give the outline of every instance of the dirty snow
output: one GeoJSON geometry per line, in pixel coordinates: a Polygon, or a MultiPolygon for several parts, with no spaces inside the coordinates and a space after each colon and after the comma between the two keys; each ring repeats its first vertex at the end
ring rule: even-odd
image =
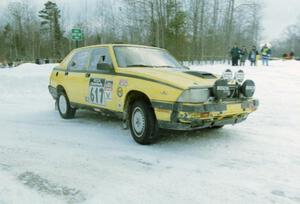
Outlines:
{"type": "MultiPolygon", "coordinates": [[[[157,145],[147,146],[137,145],[131,138],[129,131],[123,130],[118,120],[101,116],[93,112],[79,111],[76,118],[72,120],[62,120],[54,109],[54,103],[47,89],[49,73],[54,65],[41,65],[25,64],[13,69],[0,69],[0,204],[9,204],[96,203],[152,203],[212,203],[245,204],[262,203],[295,204],[300,202],[300,62],[292,61],[272,61],[270,67],[243,67],[249,79],[254,79],[257,85],[256,97],[260,99],[261,105],[258,111],[251,115],[247,121],[239,125],[226,127],[220,130],[206,130],[193,133],[172,133],[164,132],[162,140],[157,145]]],[[[203,70],[220,73],[230,66],[226,65],[215,65],[213,66],[192,66],[192,69],[203,70]]]]}

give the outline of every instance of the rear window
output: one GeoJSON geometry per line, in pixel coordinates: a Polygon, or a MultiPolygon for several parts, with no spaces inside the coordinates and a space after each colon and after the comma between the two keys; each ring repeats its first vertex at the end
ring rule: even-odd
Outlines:
{"type": "Polygon", "coordinates": [[[79,71],[86,70],[88,64],[89,58],[89,54],[90,54],[89,50],[85,50],[75,53],[74,55],[68,66],[68,69],[74,71],[79,71]]]}

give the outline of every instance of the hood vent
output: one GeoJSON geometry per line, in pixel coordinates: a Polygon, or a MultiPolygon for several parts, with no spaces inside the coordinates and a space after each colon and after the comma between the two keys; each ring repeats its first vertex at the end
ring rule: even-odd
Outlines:
{"type": "Polygon", "coordinates": [[[184,73],[199,77],[206,79],[214,79],[218,78],[216,76],[212,74],[207,72],[197,71],[188,71],[184,72],[184,73]]]}

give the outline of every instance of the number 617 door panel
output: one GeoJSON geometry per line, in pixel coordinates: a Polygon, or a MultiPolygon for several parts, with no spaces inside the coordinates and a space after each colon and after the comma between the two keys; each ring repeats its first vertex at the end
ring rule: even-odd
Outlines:
{"type": "Polygon", "coordinates": [[[113,77],[112,75],[106,75],[98,73],[92,73],[90,77],[88,84],[88,92],[86,100],[87,101],[89,105],[110,109],[113,107],[113,100],[114,96],[113,95],[114,84],[113,77]]]}
{"type": "Polygon", "coordinates": [[[114,103],[116,96],[113,95],[115,87],[114,78],[114,71],[112,66],[110,70],[105,69],[98,66],[102,63],[108,64],[112,64],[112,59],[110,55],[109,48],[107,47],[101,47],[99,48],[95,48],[91,50],[91,55],[90,64],[88,70],[89,74],[89,78],[86,91],[87,89],[86,101],[88,105],[95,107],[99,107],[112,110],[116,107],[114,103]]]}

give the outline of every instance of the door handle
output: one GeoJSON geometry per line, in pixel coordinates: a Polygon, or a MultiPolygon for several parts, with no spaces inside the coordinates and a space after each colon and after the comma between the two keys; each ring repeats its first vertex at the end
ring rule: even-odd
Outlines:
{"type": "Polygon", "coordinates": [[[86,73],[85,75],[88,79],[91,75],[90,73],[86,73]]]}
{"type": "Polygon", "coordinates": [[[68,76],[69,72],[65,72],[65,76],[68,76]]]}

